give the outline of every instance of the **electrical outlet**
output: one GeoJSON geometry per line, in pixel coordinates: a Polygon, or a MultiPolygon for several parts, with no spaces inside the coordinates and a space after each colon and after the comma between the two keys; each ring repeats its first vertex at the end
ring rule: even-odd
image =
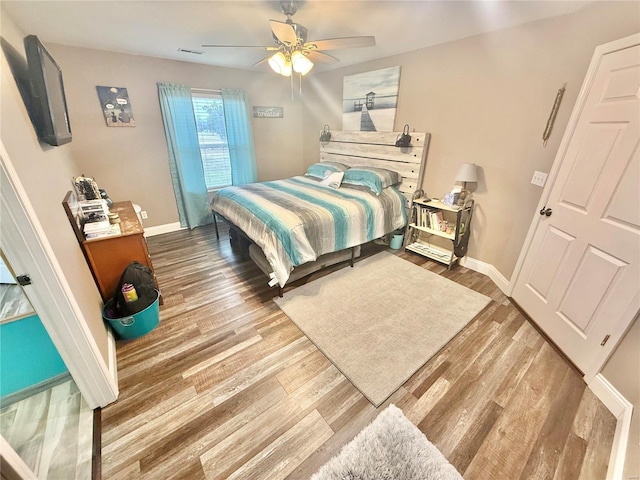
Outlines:
{"type": "Polygon", "coordinates": [[[537,171],[535,171],[533,177],[531,181],[532,184],[542,187],[545,185],[548,174],[543,172],[537,171]]]}
{"type": "Polygon", "coordinates": [[[147,219],[148,217],[147,211],[144,211],[144,210],[140,212],[141,214],[142,219],[147,219]]]}

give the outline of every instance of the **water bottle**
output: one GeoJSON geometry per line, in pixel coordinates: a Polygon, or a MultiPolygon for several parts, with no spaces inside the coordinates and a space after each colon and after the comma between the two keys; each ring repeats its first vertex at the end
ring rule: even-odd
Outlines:
{"type": "Polygon", "coordinates": [[[130,303],[134,302],[138,300],[138,296],[136,291],[134,285],[129,283],[124,283],[122,287],[122,291],[124,298],[125,302],[130,303]]]}

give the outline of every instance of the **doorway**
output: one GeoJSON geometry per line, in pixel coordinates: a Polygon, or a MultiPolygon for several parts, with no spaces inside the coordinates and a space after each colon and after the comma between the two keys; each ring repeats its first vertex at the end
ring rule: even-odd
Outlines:
{"type": "Polygon", "coordinates": [[[0,431],[3,437],[31,471],[39,478],[91,478],[93,410],[89,408],[33,307],[0,248],[0,431]]]}
{"type": "Polygon", "coordinates": [[[640,190],[640,97],[640,35],[634,35],[597,48],[556,158],[549,183],[543,195],[542,207],[521,255],[522,263],[514,286],[513,297],[584,374],[587,382],[597,374],[640,310],[640,252],[638,245],[640,226],[640,205],[637,200],[640,190]]]}

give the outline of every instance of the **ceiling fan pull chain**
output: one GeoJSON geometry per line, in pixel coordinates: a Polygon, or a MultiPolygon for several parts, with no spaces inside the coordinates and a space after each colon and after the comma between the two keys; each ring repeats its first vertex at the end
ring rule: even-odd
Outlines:
{"type": "Polygon", "coordinates": [[[291,98],[293,101],[294,97],[294,92],[293,75],[290,75],[290,79],[291,93],[291,98]]]}

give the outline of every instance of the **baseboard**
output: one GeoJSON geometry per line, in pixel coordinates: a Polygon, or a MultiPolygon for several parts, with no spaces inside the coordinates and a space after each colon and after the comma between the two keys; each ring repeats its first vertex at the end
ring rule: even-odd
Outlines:
{"type": "Polygon", "coordinates": [[[166,224],[144,228],[144,236],[149,237],[166,233],[170,233],[184,229],[186,227],[181,227],[179,222],[173,222],[175,223],[166,224]]]}
{"type": "Polygon", "coordinates": [[[617,419],[616,427],[613,442],[606,480],[622,480],[630,430],[633,409],[633,405],[620,394],[602,374],[598,374],[587,384],[593,393],[600,399],[607,408],[617,419]]]}
{"type": "Polygon", "coordinates": [[[18,402],[54,387],[62,383],[72,380],[71,374],[67,371],[53,377],[13,393],[6,395],[2,398],[2,408],[18,402]]]}
{"type": "MultiPolygon", "coordinates": [[[[116,343],[115,336],[111,328],[107,328],[108,354],[108,365],[109,371],[114,381],[116,386],[118,385],[117,360],[116,347],[116,343]]],[[[118,393],[115,394],[118,395],[118,393]]]]}
{"type": "Polygon", "coordinates": [[[460,265],[488,276],[505,295],[510,296],[510,283],[493,265],[468,257],[461,258],[460,265]]]}

